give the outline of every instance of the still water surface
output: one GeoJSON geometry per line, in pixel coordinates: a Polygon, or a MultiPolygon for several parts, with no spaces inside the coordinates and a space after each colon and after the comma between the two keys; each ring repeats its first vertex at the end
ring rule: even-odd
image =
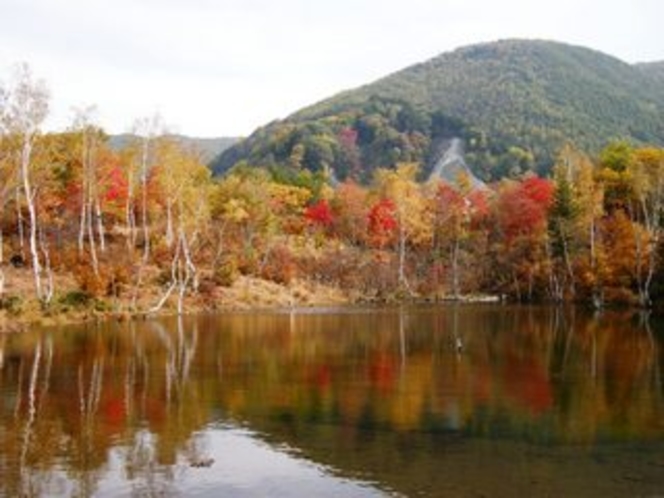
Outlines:
{"type": "Polygon", "coordinates": [[[664,323],[655,317],[613,312],[594,316],[577,310],[470,305],[252,313],[69,327],[0,337],[0,496],[205,496],[261,497],[488,496],[664,496],[664,388],[662,383],[664,323]]]}

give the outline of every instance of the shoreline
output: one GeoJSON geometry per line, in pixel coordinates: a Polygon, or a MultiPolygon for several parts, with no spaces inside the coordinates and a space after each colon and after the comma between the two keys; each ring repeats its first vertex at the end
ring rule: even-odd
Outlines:
{"type": "MultiPolygon", "coordinates": [[[[386,295],[362,294],[356,290],[346,290],[305,279],[295,279],[287,284],[249,276],[238,276],[230,286],[216,285],[186,296],[182,315],[225,313],[280,312],[305,312],[311,309],[410,305],[501,304],[514,303],[505,296],[477,293],[455,296],[450,295],[412,296],[396,291],[386,295]]],[[[119,321],[143,320],[160,317],[178,316],[176,295],[171,296],[158,311],[153,311],[154,306],[161,298],[164,290],[156,285],[147,285],[141,289],[136,308],[131,310],[129,292],[121,298],[111,297],[95,298],[82,292],[71,277],[62,274],[56,275],[58,291],[49,305],[45,308],[36,300],[28,270],[14,270],[9,271],[10,276],[0,301],[0,336],[24,332],[33,327],[52,327],[112,320],[119,321]]],[[[635,308],[634,303],[604,303],[602,309],[635,308]]],[[[554,306],[566,305],[583,306],[588,303],[548,303],[554,306]]]]}
{"type": "MultiPolygon", "coordinates": [[[[208,296],[195,295],[186,297],[183,315],[214,313],[273,312],[299,312],[320,308],[358,307],[406,304],[474,304],[481,303],[494,304],[505,302],[500,296],[473,294],[461,296],[411,297],[405,298],[396,294],[385,298],[372,297],[368,298],[318,283],[304,280],[297,280],[288,285],[277,283],[259,278],[242,276],[229,287],[218,287],[213,290],[214,301],[208,296]]],[[[146,288],[138,310],[130,310],[112,299],[93,299],[71,302],[77,291],[73,289],[63,289],[47,308],[43,309],[33,296],[20,297],[15,294],[5,295],[0,310],[0,335],[25,332],[31,327],[48,327],[110,320],[125,321],[177,316],[178,312],[174,296],[157,312],[150,311],[150,302],[158,294],[154,288],[146,288]]]]}

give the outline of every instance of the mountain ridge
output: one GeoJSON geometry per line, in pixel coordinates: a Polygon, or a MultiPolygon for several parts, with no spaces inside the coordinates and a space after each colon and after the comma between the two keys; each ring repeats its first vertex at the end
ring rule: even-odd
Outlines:
{"type": "Polygon", "coordinates": [[[375,167],[393,167],[397,162],[418,161],[431,169],[437,141],[458,137],[466,141],[467,162],[484,182],[530,170],[542,173],[549,171],[558,149],[568,142],[594,155],[612,139],[624,139],[640,144],[664,145],[664,64],[658,62],[633,65],[593,49],[545,40],[516,40],[512,39],[466,46],[413,65],[355,89],[347,90],[295,112],[285,119],[268,124],[212,161],[214,171],[223,172],[240,161],[275,168],[294,167],[317,171],[330,167],[342,178],[353,175],[367,180],[375,167]]]}
{"type": "MultiPolygon", "coordinates": [[[[167,134],[168,137],[177,141],[185,147],[193,147],[201,156],[201,160],[206,163],[212,161],[230,147],[242,139],[235,137],[218,137],[208,138],[196,137],[178,134],[167,134]]],[[[112,149],[117,150],[121,149],[139,137],[130,133],[122,133],[120,134],[113,134],[109,135],[109,144],[112,149]]]]}
{"type": "Polygon", "coordinates": [[[638,69],[647,74],[651,77],[657,79],[664,85],[664,61],[654,61],[652,62],[645,62],[639,63],[635,65],[638,69]]]}

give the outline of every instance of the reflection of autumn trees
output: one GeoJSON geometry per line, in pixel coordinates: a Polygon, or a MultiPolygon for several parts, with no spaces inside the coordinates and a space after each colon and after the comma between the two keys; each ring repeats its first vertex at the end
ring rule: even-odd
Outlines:
{"type": "Polygon", "coordinates": [[[568,365],[562,365],[571,377],[585,380],[576,382],[574,387],[567,385],[569,392],[564,394],[570,399],[565,409],[570,415],[564,419],[571,437],[578,439],[590,439],[594,436],[625,438],[636,438],[657,436],[662,433],[661,415],[662,403],[661,367],[659,363],[660,351],[647,327],[630,328],[625,321],[581,329],[577,340],[580,345],[579,349],[572,352],[577,358],[568,360],[568,365]],[[572,419],[572,413],[577,417],[572,419]]]}
{"type": "Polygon", "coordinates": [[[322,325],[311,325],[312,320],[324,322],[326,318],[296,316],[294,324],[285,323],[266,338],[236,329],[224,360],[224,373],[233,387],[222,391],[222,403],[239,418],[264,418],[305,425],[312,421],[342,426],[384,428],[396,430],[456,430],[469,434],[519,435],[523,429],[555,441],[590,441],[600,438],[621,438],[628,433],[635,436],[662,433],[661,423],[643,425],[662,411],[662,394],[655,384],[659,371],[657,346],[644,329],[634,328],[622,317],[591,318],[553,310],[471,312],[461,307],[456,320],[459,331],[455,332],[453,315],[408,314],[405,318],[405,357],[395,316],[379,314],[374,320],[353,326],[352,316],[336,326],[345,333],[332,337],[317,332],[322,325]],[[463,334],[464,352],[458,355],[453,345],[454,334],[463,334]]]}
{"type": "Polygon", "coordinates": [[[178,322],[161,334],[143,330],[137,332],[135,324],[116,326],[110,325],[91,330],[79,329],[67,331],[61,337],[54,334],[17,336],[9,341],[8,361],[3,365],[0,379],[3,396],[0,437],[5,464],[0,464],[3,493],[14,496],[50,495],[49,486],[57,485],[60,469],[65,468],[71,480],[78,488],[71,493],[88,496],[94,493],[109,461],[109,451],[114,448],[126,466],[126,474],[144,491],[154,485],[163,493],[163,478],[171,473],[173,464],[186,465],[189,458],[196,458],[189,440],[193,431],[199,429],[205,420],[205,413],[196,409],[196,383],[186,382],[196,343],[196,329],[178,322]]]}
{"type": "Polygon", "coordinates": [[[434,308],[376,309],[366,312],[243,315],[71,328],[60,332],[3,337],[0,370],[0,478],[2,493],[13,495],[43,495],[64,478],[74,494],[93,495],[108,468],[111,454],[139,493],[168,493],[178,472],[207,455],[199,432],[211,421],[236,421],[266,431],[268,438],[292,440],[306,452],[309,442],[322,437],[334,448],[381,432],[396,435],[386,439],[398,445],[399,434],[488,438],[580,443],[658,438],[664,434],[661,347],[654,321],[609,313],[595,317],[565,309],[490,307],[434,308]],[[456,338],[464,342],[462,351],[456,349],[456,338]]]}

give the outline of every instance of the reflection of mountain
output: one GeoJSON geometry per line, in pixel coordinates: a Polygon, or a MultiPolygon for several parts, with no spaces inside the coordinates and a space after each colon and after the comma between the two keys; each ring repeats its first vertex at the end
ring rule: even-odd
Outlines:
{"type": "Polygon", "coordinates": [[[230,424],[251,427],[275,450],[323,464],[340,477],[374,482],[380,488],[411,495],[452,494],[524,495],[653,494],[663,486],[664,406],[658,343],[654,336],[615,315],[599,321],[576,314],[573,321],[554,310],[470,307],[351,311],[244,315],[73,328],[54,334],[29,334],[1,339],[4,362],[0,369],[0,495],[44,494],[48,495],[49,471],[66,468],[72,494],[89,495],[108,486],[108,472],[126,476],[133,490],[165,494],[178,490],[197,462],[215,458],[215,470],[226,454],[211,443],[230,424]],[[638,476],[638,481],[602,479],[602,475],[638,476]],[[452,347],[457,336],[464,342],[463,353],[452,347]]]}

